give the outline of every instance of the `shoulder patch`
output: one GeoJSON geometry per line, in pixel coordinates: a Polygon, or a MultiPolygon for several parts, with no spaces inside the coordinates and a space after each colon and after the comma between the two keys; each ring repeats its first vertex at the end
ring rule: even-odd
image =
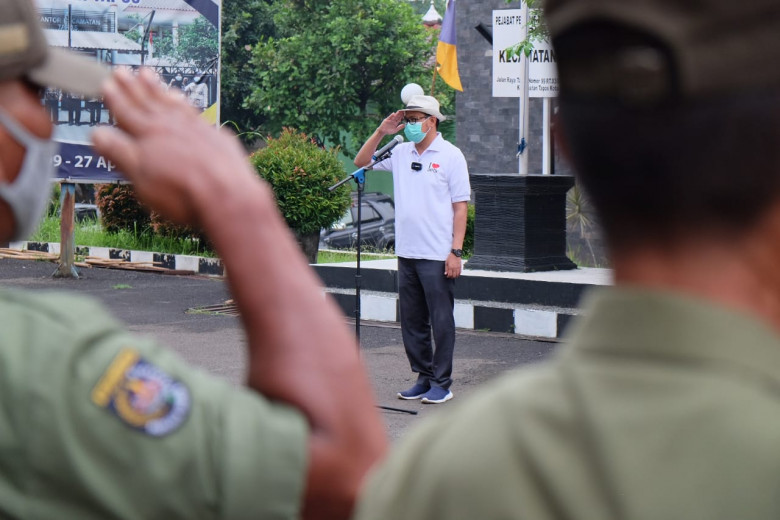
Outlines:
{"type": "Polygon", "coordinates": [[[135,349],[123,349],[114,359],[92,391],[91,398],[93,403],[115,415],[129,426],[146,434],[157,437],[164,436],[178,429],[188,417],[191,407],[191,399],[189,389],[181,382],[174,379],[162,369],[141,357],[135,349]]]}

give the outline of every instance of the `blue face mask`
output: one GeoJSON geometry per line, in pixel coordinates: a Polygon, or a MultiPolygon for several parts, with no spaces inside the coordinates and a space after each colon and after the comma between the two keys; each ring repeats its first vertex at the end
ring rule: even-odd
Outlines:
{"type": "Polygon", "coordinates": [[[417,143],[421,142],[427,134],[421,130],[422,122],[418,122],[416,123],[408,123],[405,125],[404,132],[405,136],[412,142],[417,143]]]}

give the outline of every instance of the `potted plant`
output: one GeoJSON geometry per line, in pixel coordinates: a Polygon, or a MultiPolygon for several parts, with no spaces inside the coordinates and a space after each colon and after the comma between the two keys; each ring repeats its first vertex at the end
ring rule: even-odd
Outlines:
{"type": "Polygon", "coordinates": [[[258,174],[269,183],[273,190],[278,205],[288,225],[293,231],[310,263],[316,263],[321,229],[329,227],[341,217],[350,205],[350,188],[344,185],[333,191],[327,190],[344,176],[344,170],[334,150],[326,150],[306,135],[285,127],[278,138],[267,138],[265,147],[253,153],[250,159],[258,174]]]}

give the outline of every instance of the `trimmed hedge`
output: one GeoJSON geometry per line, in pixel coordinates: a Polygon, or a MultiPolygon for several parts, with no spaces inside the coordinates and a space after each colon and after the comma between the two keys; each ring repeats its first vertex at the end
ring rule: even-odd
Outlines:
{"type": "Polygon", "coordinates": [[[176,224],[164,218],[158,213],[154,211],[151,214],[151,229],[157,235],[168,238],[179,239],[191,239],[198,240],[202,248],[208,250],[213,250],[213,247],[202,230],[193,227],[176,224]]]}
{"type": "Polygon", "coordinates": [[[251,155],[250,160],[259,175],[269,183],[273,190],[278,205],[289,227],[299,235],[318,234],[321,229],[329,227],[343,215],[351,203],[350,190],[348,183],[329,193],[328,188],[336,183],[345,175],[344,170],[334,151],[319,147],[313,139],[286,127],[278,138],[268,138],[266,142],[267,146],[251,155]]]}
{"type": "Polygon", "coordinates": [[[158,213],[150,210],[138,201],[132,185],[104,184],[96,186],[96,204],[100,211],[102,228],[109,233],[116,233],[120,231],[127,231],[136,235],[147,233],[167,238],[180,239],[194,239],[200,241],[201,249],[214,249],[201,231],[188,226],[176,224],[164,218],[158,213]]]}

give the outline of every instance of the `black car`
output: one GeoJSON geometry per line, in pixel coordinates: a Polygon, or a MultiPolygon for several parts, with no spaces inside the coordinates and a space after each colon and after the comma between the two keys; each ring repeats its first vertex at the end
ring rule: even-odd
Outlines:
{"type": "Polygon", "coordinates": [[[98,221],[100,217],[100,212],[95,204],[83,203],[75,203],[75,221],[80,222],[87,220],[94,221],[98,221]]]}
{"type": "MultiPolygon", "coordinates": [[[[77,203],[74,204],[74,217],[76,222],[93,221],[97,222],[100,218],[100,212],[96,205],[91,203],[77,203]]],[[[61,207],[57,209],[57,213],[61,218],[62,209],[61,207]]]]}
{"type": "MultiPolygon", "coordinates": [[[[395,241],[394,212],[394,204],[392,198],[384,193],[363,193],[361,216],[362,223],[361,230],[361,245],[378,250],[385,250],[394,248],[395,241]]],[[[326,249],[355,248],[357,244],[357,194],[353,193],[351,206],[340,220],[327,229],[321,232],[321,247],[326,249]]]]}

